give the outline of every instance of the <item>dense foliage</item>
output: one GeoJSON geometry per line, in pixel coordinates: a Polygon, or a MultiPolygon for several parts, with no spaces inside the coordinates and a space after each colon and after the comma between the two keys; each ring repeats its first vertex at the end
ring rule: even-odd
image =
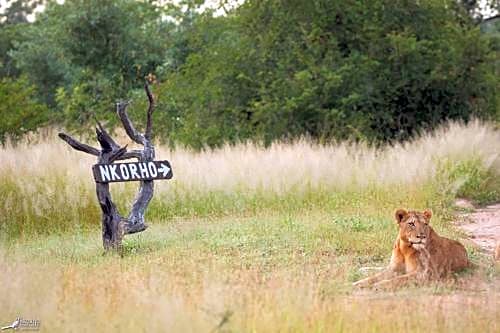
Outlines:
{"type": "MultiPolygon", "coordinates": [[[[499,100],[498,37],[480,32],[476,1],[428,0],[418,2],[405,0],[336,1],[322,0],[307,1],[249,0],[217,16],[213,10],[200,10],[203,1],[184,1],[177,5],[161,5],[155,1],[109,0],[72,0],[59,4],[49,0],[33,24],[26,21],[26,13],[33,11],[33,1],[16,0],[2,21],[0,36],[0,75],[14,80],[22,74],[36,89],[37,102],[47,105],[43,119],[84,132],[91,128],[95,117],[114,125],[113,104],[119,98],[133,99],[131,115],[139,120],[143,118],[143,96],[140,90],[144,77],[154,78],[158,105],[156,116],[156,136],[171,143],[180,143],[199,148],[250,139],[267,142],[307,136],[322,142],[334,139],[351,139],[375,142],[406,139],[417,131],[431,128],[448,119],[498,118],[499,100]]],[[[17,128],[7,129],[6,133],[14,133],[17,128]]],[[[227,2],[221,1],[222,10],[227,2]]]]}
{"type": "Polygon", "coordinates": [[[21,78],[14,80],[6,78],[0,80],[0,142],[3,142],[8,135],[14,140],[46,123],[49,112],[46,106],[36,101],[35,96],[35,88],[29,85],[25,78],[21,78]]]}

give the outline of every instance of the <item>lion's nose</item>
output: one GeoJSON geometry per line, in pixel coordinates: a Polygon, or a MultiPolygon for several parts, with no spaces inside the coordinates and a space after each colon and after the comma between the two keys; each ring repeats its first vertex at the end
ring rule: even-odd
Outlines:
{"type": "Polygon", "coordinates": [[[422,239],[426,237],[425,236],[424,234],[421,234],[417,235],[417,239],[418,238],[422,239]]]}

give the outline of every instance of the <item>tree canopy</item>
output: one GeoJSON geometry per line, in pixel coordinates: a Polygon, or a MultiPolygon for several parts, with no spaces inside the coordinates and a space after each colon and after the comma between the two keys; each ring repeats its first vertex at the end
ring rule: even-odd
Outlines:
{"type": "MultiPolygon", "coordinates": [[[[420,1],[394,0],[344,1],[316,0],[308,1],[248,0],[218,16],[212,9],[201,10],[204,1],[188,1],[167,5],[155,1],[111,0],[76,0],[63,2],[46,1],[44,9],[31,24],[24,18],[32,11],[34,1],[16,1],[1,21],[0,44],[0,75],[6,79],[1,89],[15,89],[16,79],[26,88],[31,102],[41,106],[30,129],[49,123],[66,126],[85,132],[90,130],[96,117],[114,126],[113,108],[116,100],[132,99],[131,115],[143,108],[138,94],[146,76],[152,83],[158,102],[155,122],[158,128],[155,133],[159,139],[199,148],[247,140],[257,140],[267,143],[306,136],[321,142],[346,139],[378,142],[407,139],[418,131],[430,129],[447,120],[468,120],[472,118],[499,119],[499,98],[498,35],[483,33],[480,28],[481,17],[477,16],[477,1],[430,0],[420,1]]],[[[5,134],[16,133],[7,127],[5,134]]]]}

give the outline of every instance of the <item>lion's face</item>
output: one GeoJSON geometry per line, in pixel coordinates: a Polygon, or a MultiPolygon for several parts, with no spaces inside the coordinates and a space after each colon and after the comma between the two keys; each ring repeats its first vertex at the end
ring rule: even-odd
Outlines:
{"type": "Polygon", "coordinates": [[[407,211],[403,209],[398,209],[395,214],[396,220],[399,226],[399,232],[400,238],[404,241],[409,242],[414,249],[419,250],[424,249],[428,241],[431,229],[429,224],[432,213],[429,209],[422,212],[414,211],[407,211]]]}

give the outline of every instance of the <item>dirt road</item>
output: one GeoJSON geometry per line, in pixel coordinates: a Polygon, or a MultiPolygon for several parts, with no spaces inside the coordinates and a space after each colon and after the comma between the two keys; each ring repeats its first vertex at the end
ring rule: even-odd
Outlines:
{"type": "MultiPolygon", "coordinates": [[[[460,214],[457,223],[458,227],[466,232],[474,243],[484,250],[492,254],[498,242],[500,242],[500,203],[491,205],[481,208],[475,209],[471,212],[460,214]]],[[[465,208],[473,208],[473,206],[468,202],[464,200],[457,201],[457,206],[465,208]]]]}

